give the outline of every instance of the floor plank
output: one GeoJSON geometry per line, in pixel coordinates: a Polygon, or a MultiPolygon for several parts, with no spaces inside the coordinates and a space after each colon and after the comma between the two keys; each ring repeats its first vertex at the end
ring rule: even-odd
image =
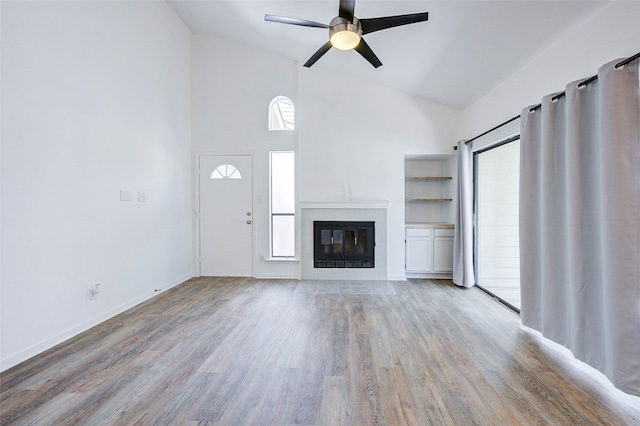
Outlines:
{"type": "Polygon", "coordinates": [[[640,425],[640,399],[620,393],[596,374],[587,374],[569,361],[568,356],[520,325],[518,316],[477,289],[460,289],[448,281],[412,280],[405,282],[296,281],[201,277],[187,281],[19,365],[0,374],[0,425],[68,424],[109,425],[156,424],[201,425],[439,425],[478,424],[540,425],[575,424],[640,425]]]}

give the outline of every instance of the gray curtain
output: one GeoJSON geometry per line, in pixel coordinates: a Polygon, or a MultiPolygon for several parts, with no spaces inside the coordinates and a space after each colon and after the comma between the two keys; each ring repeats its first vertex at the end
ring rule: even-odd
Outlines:
{"type": "Polygon", "coordinates": [[[471,287],[475,285],[474,269],[473,262],[473,161],[472,148],[470,144],[465,144],[465,141],[459,141],[457,151],[458,155],[457,198],[457,209],[455,217],[454,242],[453,267],[453,281],[456,285],[464,287],[471,287]]]}
{"type": "Polygon", "coordinates": [[[566,86],[566,96],[553,100],[553,94],[544,98],[540,109],[530,113],[530,106],[521,113],[520,203],[521,315],[523,324],[539,331],[548,338],[570,349],[577,358],[601,371],[621,390],[631,394],[640,395],[640,94],[637,60],[616,71],[615,61],[601,67],[596,81],[579,88],[577,81],[566,86]]]}

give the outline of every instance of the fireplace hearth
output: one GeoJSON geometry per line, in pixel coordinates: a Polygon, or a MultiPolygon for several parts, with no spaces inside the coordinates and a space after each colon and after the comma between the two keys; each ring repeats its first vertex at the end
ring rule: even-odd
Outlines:
{"type": "Polygon", "coordinates": [[[375,228],[375,222],[333,221],[314,221],[314,268],[374,268],[375,228]]]}

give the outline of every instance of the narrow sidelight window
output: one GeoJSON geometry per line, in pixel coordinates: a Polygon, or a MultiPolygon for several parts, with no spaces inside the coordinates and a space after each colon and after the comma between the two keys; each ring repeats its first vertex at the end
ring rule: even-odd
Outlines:
{"type": "Polygon", "coordinates": [[[295,257],[295,152],[270,152],[270,201],[271,223],[271,257],[295,257]]]}

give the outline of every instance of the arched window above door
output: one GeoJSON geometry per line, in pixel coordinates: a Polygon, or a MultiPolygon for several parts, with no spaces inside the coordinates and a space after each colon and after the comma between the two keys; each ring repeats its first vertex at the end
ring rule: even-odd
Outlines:
{"type": "Polygon", "coordinates": [[[277,130],[294,130],[295,126],[295,108],[293,102],[289,98],[282,96],[277,96],[270,102],[269,109],[269,119],[268,128],[270,131],[277,130]]]}
{"type": "Polygon", "coordinates": [[[225,164],[217,166],[210,175],[210,179],[241,179],[241,174],[235,166],[228,164],[225,164]]]}

